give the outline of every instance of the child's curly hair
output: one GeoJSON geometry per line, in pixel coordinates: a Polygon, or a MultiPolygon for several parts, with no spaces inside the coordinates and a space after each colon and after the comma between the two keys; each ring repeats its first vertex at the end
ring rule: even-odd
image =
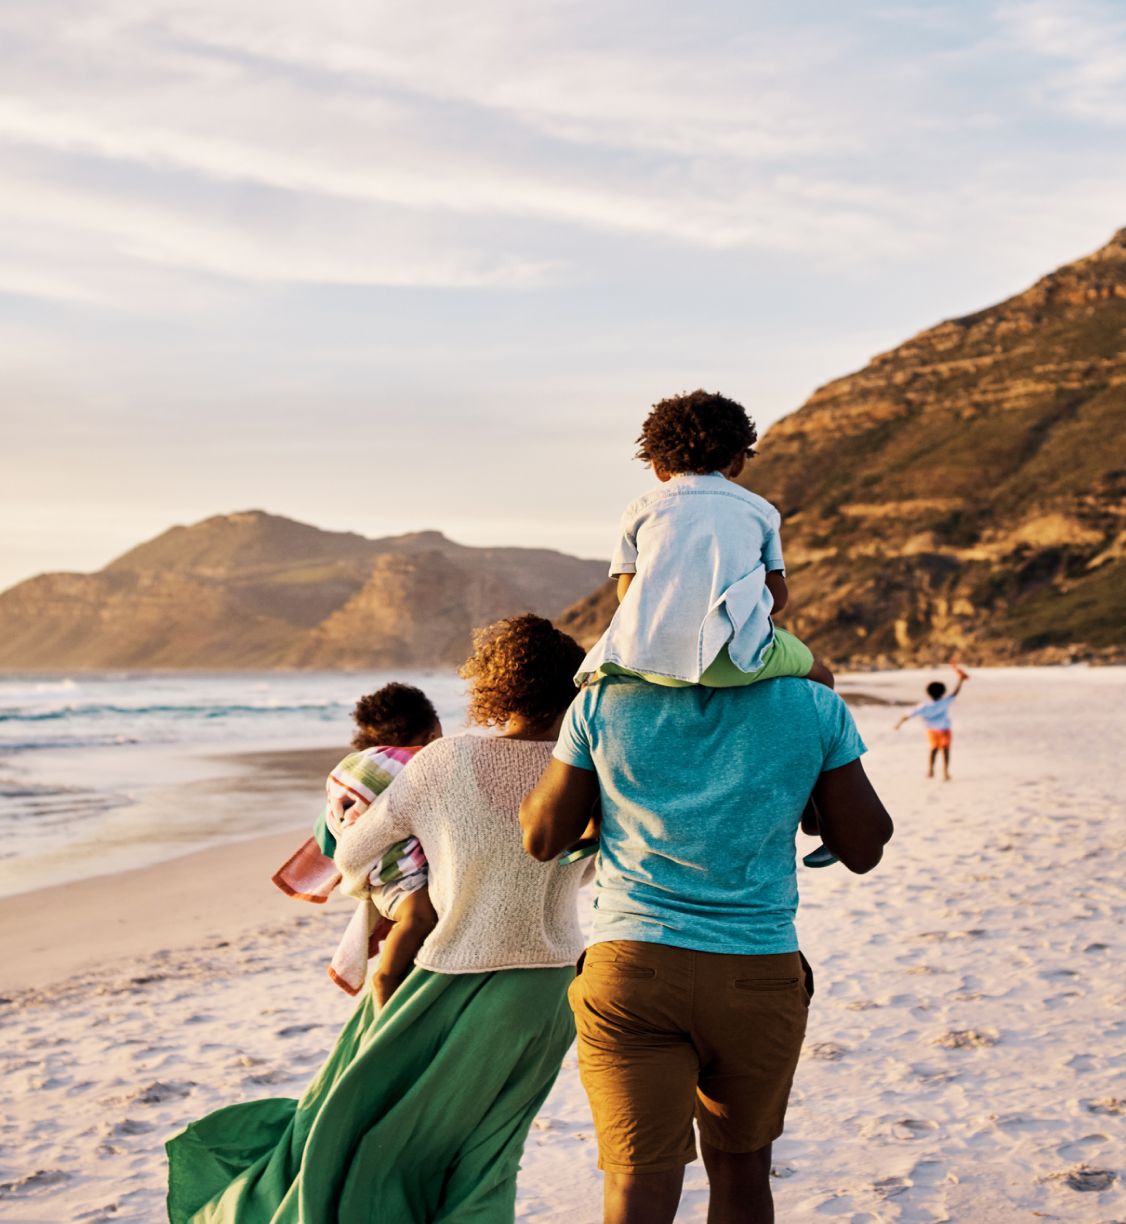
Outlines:
{"type": "Polygon", "coordinates": [[[654,405],[642,428],[636,457],[669,473],[704,474],[724,470],[742,456],[753,457],[757,433],[754,423],[741,405],[719,394],[699,390],[668,398],[654,405]]]}
{"type": "Polygon", "coordinates": [[[502,726],[514,715],[522,716],[535,726],[548,726],[570,703],[575,695],[574,676],[584,657],[582,649],[572,638],[555,627],[549,620],[530,612],[498,621],[474,632],[474,651],[460,670],[460,675],[472,684],[468,713],[471,722],[484,726],[502,726]]]}
{"type": "Polygon", "coordinates": [[[384,746],[406,746],[418,742],[439,724],[439,717],[432,703],[419,688],[393,681],[372,693],[361,697],[354,707],[353,716],[357,731],[352,741],[353,748],[358,751],[371,747],[384,746]]]}

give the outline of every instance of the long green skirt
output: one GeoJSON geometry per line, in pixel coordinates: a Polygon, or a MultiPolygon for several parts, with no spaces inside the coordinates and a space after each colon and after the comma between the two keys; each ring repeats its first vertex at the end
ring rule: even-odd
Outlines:
{"type": "Polygon", "coordinates": [[[515,1214],[516,1177],[526,1136],[556,1077],[575,1030],[565,993],[575,971],[566,967],[449,975],[415,969],[380,1014],[368,990],[301,1100],[271,1099],[226,1107],[194,1123],[166,1144],[169,1160],[168,1212],[171,1224],[438,1224],[511,1224],[515,1214]]]}

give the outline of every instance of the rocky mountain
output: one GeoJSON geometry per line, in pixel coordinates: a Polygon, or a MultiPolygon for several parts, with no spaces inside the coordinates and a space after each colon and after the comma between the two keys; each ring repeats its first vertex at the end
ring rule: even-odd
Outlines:
{"type": "MultiPolygon", "coordinates": [[[[744,482],[780,507],[792,598],[782,620],[828,659],[850,666],[931,663],[955,652],[970,663],[1126,658],[1126,230],[1122,229],[1105,247],[1048,275],[1023,293],[975,314],[941,323],[814,393],[804,406],[769,429],[744,482]]],[[[613,613],[613,594],[604,586],[567,613],[561,621],[590,642],[613,613]]]]}
{"type": "Polygon", "coordinates": [[[15,670],[189,668],[197,669],[348,668],[449,665],[465,659],[474,626],[525,609],[553,616],[604,575],[606,566],[548,550],[462,547],[434,531],[380,539],[326,531],[258,510],[214,517],[189,527],[178,526],[135,548],[94,574],[44,574],[0,593],[0,668],[15,670]]]}

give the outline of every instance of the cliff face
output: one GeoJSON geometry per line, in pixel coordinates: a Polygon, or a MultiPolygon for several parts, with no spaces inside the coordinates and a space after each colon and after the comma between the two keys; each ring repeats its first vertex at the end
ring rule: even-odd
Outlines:
{"type": "Polygon", "coordinates": [[[0,593],[0,668],[53,670],[174,668],[227,669],[290,667],[347,668],[444,665],[459,662],[468,652],[473,627],[525,609],[552,616],[597,581],[605,566],[545,550],[467,548],[432,531],[374,541],[351,533],[331,533],[257,511],[212,518],[190,527],[177,527],[136,548],[95,574],[46,574],[0,593]]]}
{"type": "MultiPolygon", "coordinates": [[[[944,322],[817,391],[804,406],[769,430],[744,482],[780,507],[792,596],[782,621],[838,665],[929,663],[955,651],[969,662],[1054,661],[1074,657],[1126,657],[1126,522],[1126,233],[1124,229],[1104,248],[1047,276],[1024,293],[968,317],[944,322]]],[[[590,641],[614,609],[605,591],[568,615],[590,641]]]]}

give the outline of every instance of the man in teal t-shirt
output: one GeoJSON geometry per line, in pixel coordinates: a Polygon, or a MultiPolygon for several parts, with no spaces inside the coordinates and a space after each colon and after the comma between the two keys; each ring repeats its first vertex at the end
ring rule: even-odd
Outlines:
{"type": "Polygon", "coordinates": [[[804,679],[786,678],[735,689],[663,688],[626,678],[608,678],[582,690],[565,717],[553,761],[520,810],[526,846],[536,858],[551,859],[579,838],[597,801],[601,806],[594,926],[590,945],[570,994],[579,1035],[580,1068],[595,1120],[605,1185],[606,1224],[661,1224],[674,1218],[686,1163],[696,1158],[691,1120],[697,1119],[716,1219],[771,1220],[770,1144],[780,1134],[810,1002],[794,928],[796,905],[795,834],[811,794],[817,803],[824,842],[848,869],[862,873],[877,865],[892,824],[858,761],[864,747],[848,709],[834,692],[804,679]]]}

